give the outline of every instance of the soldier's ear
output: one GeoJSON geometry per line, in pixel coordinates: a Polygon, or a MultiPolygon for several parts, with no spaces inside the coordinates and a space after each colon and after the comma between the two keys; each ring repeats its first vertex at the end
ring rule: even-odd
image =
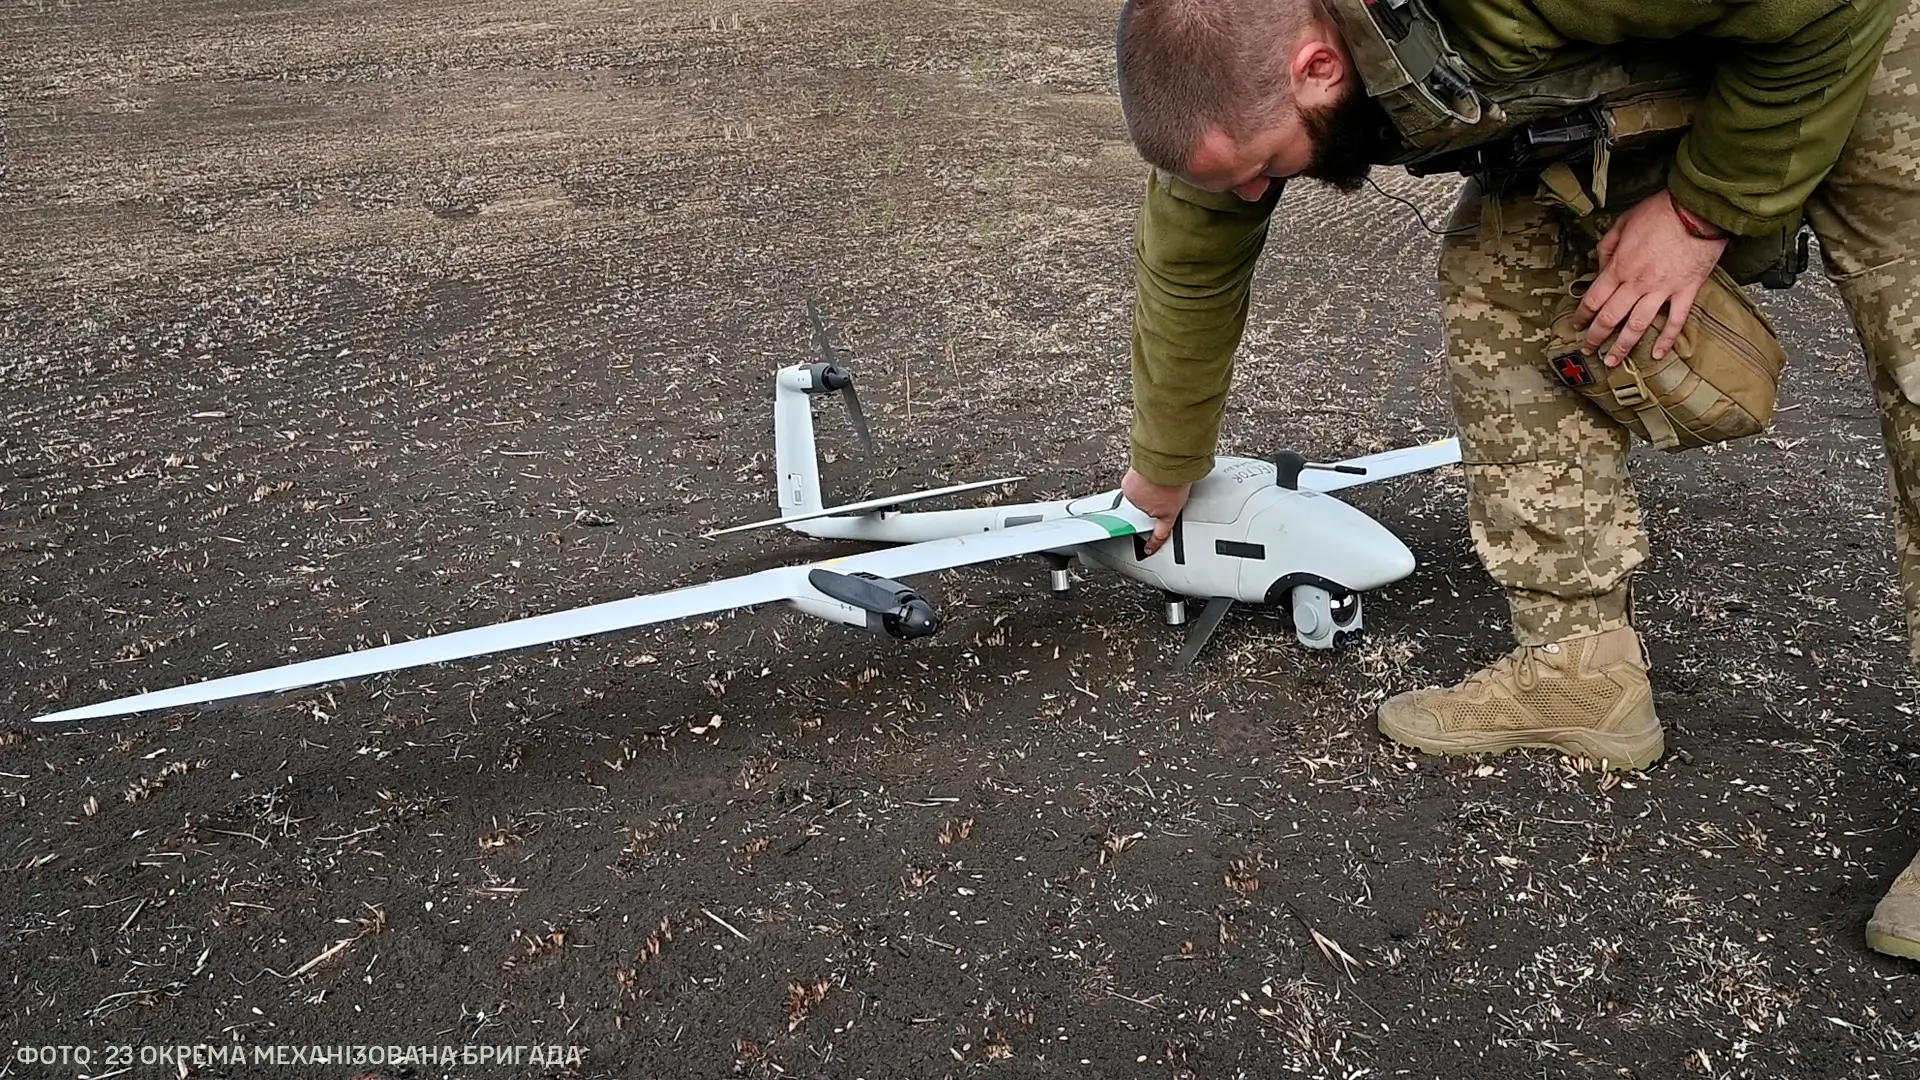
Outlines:
{"type": "Polygon", "coordinates": [[[1335,44],[1316,35],[1305,38],[1294,52],[1290,68],[1295,98],[1304,107],[1311,108],[1332,103],[1341,97],[1352,74],[1346,55],[1335,44]]]}

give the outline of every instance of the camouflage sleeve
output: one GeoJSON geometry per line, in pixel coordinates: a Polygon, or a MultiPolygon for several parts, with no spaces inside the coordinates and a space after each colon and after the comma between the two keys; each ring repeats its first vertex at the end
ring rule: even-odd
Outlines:
{"type": "Polygon", "coordinates": [[[1210,472],[1233,368],[1234,354],[1241,341],[1250,304],[1251,281],[1282,186],[1277,180],[1259,203],[1248,202],[1231,193],[1212,194],[1155,171],[1148,181],[1145,199],[1137,218],[1134,248],[1136,287],[1131,344],[1132,405],[1131,464],[1145,479],[1162,484],[1191,483],[1210,472]]]}
{"type": "Polygon", "coordinates": [[[1901,0],[1852,0],[1848,2],[1755,4],[1706,31],[1719,42],[1716,77],[1689,133],[1678,149],[1669,185],[1674,198],[1701,216],[1739,235],[1762,235],[1789,223],[1835,163],[1864,101],[1901,0]]]}

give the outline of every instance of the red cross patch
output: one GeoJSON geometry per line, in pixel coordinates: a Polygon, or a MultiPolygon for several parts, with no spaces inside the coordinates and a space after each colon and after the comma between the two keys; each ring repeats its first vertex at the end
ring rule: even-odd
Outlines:
{"type": "Polygon", "coordinates": [[[1569,353],[1557,359],[1557,374],[1568,385],[1575,388],[1587,386],[1593,381],[1591,373],[1579,353],[1569,353]]]}

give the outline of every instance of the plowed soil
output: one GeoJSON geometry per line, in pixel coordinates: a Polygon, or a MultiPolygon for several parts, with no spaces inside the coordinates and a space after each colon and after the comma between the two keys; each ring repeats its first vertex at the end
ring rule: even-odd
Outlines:
{"type": "MultiPolygon", "coordinates": [[[[0,1016],[7,1076],[1154,1077],[1912,1077],[1920,1074],[1919,969],[1863,948],[1865,916],[1916,847],[1914,718],[1877,425],[1857,343],[1825,281],[1763,297],[1794,353],[1775,433],[1719,452],[1634,458],[1656,554],[1639,593],[1671,753],[1646,773],[1607,776],[1547,755],[1427,759],[1380,739],[1370,710],[1400,688],[1458,678],[1508,647],[1503,607],[1468,546],[1460,480],[1452,470],[1354,489],[1350,499],[1403,535],[1422,566],[1368,601],[1366,637],[1328,654],[1299,648],[1282,611],[1237,609],[1194,671],[1170,670],[1182,640],[1150,590],[1099,572],[1054,595],[1038,562],[984,565],[927,579],[948,623],[940,637],[905,644],[784,611],[742,612],[252,701],[56,727],[29,718],[86,701],[804,561],[845,550],[778,530],[703,541],[705,530],[771,515],[770,372],[813,355],[804,305],[815,302],[860,382],[879,452],[858,455],[833,402],[819,412],[832,500],[1020,473],[1022,500],[1111,489],[1125,464],[1131,224],[1145,178],[1118,121],[1108,3],[581,2],[128,2],[10,6],[0,71],[7,149],[0,191],[0,1016]],[[164,1046],[571,1048],[562,1064],[160,1062],[164,1046]],[[91,1062],[44,1065],[31,1047],[90,1047],[91,1062]]],[[[1382,173],[1381,192],[1290,191],[1265,257],[1224,448],[1330,459],[1448,435],[1430,231],[1445,215],[1455,184],[1382,173]]]]}

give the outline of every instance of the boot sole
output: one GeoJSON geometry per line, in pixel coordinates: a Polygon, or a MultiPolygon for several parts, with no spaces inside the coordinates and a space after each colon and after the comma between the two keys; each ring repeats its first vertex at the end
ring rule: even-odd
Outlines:
{"type": "Polygon", "coordinates": [[[1511,732],[1472,732],[1453,735],[1400,728],[1383,709],[1378,719],[1379,731],[1396,742],[1427,753],[1440,755],[1503,754],[1514,750],[1539,749],[1556,751],[1569,756],[1586,758],[1599,763],[1607,770],[1634,770],[1646,767],[1664,755],[1664,731],[1657,723],[1641,732],[1603,732],[1582,728],[1542,729],[1511,732]]]}
{"type": "Polygon", "coordinates": [[[1865,933],[1866,943],[1869,948],[1879,953],[1910,959],[1920,960],[1920,941],[1916,941],[1875,930],[1870,926],[1865,933]]]}

